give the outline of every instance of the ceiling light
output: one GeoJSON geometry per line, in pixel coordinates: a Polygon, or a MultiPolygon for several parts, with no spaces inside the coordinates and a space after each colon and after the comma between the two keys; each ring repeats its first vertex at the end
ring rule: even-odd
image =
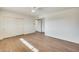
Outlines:
{"type": "Polygon", "coordinates": [[[37,7],[33,7],[32,10],[33,13],[37,11],[36,10],[39,8],[37,7]]]}
{"type": "Polygon", "coordinates": [[[32,10],[33,14],[35,11],[33,8],[32,10]]]}

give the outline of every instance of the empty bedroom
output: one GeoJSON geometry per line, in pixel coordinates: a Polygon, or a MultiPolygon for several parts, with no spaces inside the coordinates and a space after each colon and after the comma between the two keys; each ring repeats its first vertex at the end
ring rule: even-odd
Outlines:
{"type": "Polygon", "coordinates": [[[0,52],[79,52],[79,8],[75,7],[0,7],[0,52]]]}

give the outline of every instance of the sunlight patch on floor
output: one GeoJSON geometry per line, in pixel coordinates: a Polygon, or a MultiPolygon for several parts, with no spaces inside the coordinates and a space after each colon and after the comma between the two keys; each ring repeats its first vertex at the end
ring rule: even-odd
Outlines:
{"type": "Polygon", "coordinates": [[[32,45],[27,41],[22,38],[20,38],[20,41],[26,46],[34,52],[38,52],[39,50],[32,45]]]}

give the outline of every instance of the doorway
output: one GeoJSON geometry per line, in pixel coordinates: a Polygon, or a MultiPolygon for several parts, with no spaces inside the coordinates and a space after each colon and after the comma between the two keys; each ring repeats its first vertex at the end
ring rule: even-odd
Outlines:
{"type": "Polygon", "coordinates": [[[35,28],[37,32],[43,32],[44,34],[45,30],[45,21],[42,17],[41,19],[36,19],[35,22],[35,28]]]}

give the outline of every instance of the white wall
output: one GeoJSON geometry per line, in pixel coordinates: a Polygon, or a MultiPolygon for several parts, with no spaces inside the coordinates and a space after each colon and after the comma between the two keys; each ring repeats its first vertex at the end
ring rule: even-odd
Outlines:
{"type": "Polygon", "coordinates": [[[78,12],[79,9],[78,8],[74,8],[72,9],[66,10],[55,13],[47,17],[46,16],[45,23],[45,35],[53,37],[58,38],[69,41],[77,43],[79,43],[79,10],[78,12]]]}
{"type": "Polygon", "coordinates": [[[25,17],[23,24],[24,28],[24,34],[32,33],[35,32],[35,28],[34,21],[32,17],[25,17]]]}
{"type": "Polygon", "coordinates": [[[13,36],[24,34],[33,33],[35,30],[32,17],[27,15],[25,16],[26,15],[22,15],[20,14],[7,11],[0,11],[0,39],[1,39],[13,36]]]}

